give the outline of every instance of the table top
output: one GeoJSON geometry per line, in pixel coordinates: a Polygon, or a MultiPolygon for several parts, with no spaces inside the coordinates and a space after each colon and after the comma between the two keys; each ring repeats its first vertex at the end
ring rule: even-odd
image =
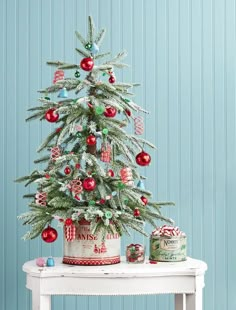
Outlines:
{"type": "Polygon", "coordinates": [[[66,276],[75,277],[92,277],[105,278],[110,277],[114,278],[131,277],[148,277],[181,275],[192,276],[203,275],[207,269],[207,265],[205,262],[188,257],[186,261],[180,262],[159,262],[156,264],[151,264],[148,259],[142,264],[129,264],[125,261],[125,257],[121,257],[121,263],[113,265],[89,266],[78,266],[63,264],[62,262],[62,258],[54,258],[55,263],[55,267],[38,267],[35,262],[35,260],[28,261],[23,266],[23,271],[32,276],[41,278],[48,277],[66,276]]]}

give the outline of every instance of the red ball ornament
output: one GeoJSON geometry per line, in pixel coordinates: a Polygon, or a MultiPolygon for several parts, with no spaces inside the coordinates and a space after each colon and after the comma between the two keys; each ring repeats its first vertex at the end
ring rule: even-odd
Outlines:
{"type": "Polygon", "coordinates": [[[58,234],[56,230],[53,228],[49,226],[43,230],[41,234],[42,239],[46,242],[49,243],[50,243],[54,242],[57,238],[58,234]]]}
{"type": "Polygon", "coordinates": [[[137,208],[135,208],[133,214],[135,217],[139,217],[140,215],[140,210],[137,208]]]}
{"type": "Polygon", "coordinates": [[[83,59],[82,59],[80,63],[80,67],[84,70],[87,71],[91,71],[93,69],[94,63],[92,58],[88,57],[83,59]]]}
{"type": "Polygon", "coordinates": [[[84,178],[82,185],[84,189],[84,190],[89,191],[93,191],[96,187],[96,182],[94,178],[93,177],[89,177],[85,179],[84,178]]]}
{"type": "Polygon", "coordinates": [[[111,169],[109,169],[107,173],[108,176],[113,177],[114,177],[114,171],[111,169]]]}
{"type": "Polygon", "coordinates": [[[71,218],[67,218],[65,221],[65,225],[67,226],[71,226],[73,223],[73,222],[71,218]]]}
{"type": "Polygon", "coordinates": [[[86,139],[87,146],[88,145],[95,145],[96,143],[96,137],[93,135],[89,135],[86,139]]]}
{"type": "Polygon", "coordinates": [[[112,84],[116,82],[116,80],[114,76],[112,74],[109,78],[108,82],[109,80],[109,84],[110,82],[112,84]]]}
{"type": "Polygon", "coordinates": [[[71,173],[71,170],[69,166],[66,166],[64,170],[64,172],[67,176],[68,175],[71,173]]]}
{"type": "Polygon", "coordinates": [[[56,109],[52,108],[48,110],[47,110],[45,114],[45,118],[47,121],[52,123],[57,121],[59,118],[59,114],[55,112],[55,110],[56,109]]]}
{"type": "Polygon", "coordinates": [[[136,159],[136,163],[141,166],[146,166],[150,164],[151,160],[151,156],[147,153],[143,151],[141,152],[138,154],[137,153],[136,159]]]}
{"type": "Polygon", "coordinates": [[[141,196],[141,198],[140,198],[144,204],[145,205],[147,205],[148,201],[148,200],[145,196],[141,196]]]}
{"type": "Polygon", "coordinates": [[[117,112],[116,108],[109,106],[107,107],[106,108],[104,112],[104,115],[107,117],[111,117],[109,118],[115,117],[115,116],[117,112]]]}
{"type": "Polygon", "coordinates": [[[75,166],[76,169],[80,169],[81,165],[78,163],[76,163],[75,166]]]}

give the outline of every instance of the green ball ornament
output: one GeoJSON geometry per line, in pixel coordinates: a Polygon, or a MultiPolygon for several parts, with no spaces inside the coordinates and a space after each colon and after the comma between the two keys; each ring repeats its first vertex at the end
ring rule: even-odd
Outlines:
{"type": "Polygon", "coordinates": [[[92,45],[91,43],[87,43],[85,46],[86,49],[89,50],[91,49],[92,45]]]}
{"type": "Polygon", "coordinates": [[[125,100],[126,102],[130,102],[130,100],[126,98],[125,100]]]}
{"type": "Polygon", "coordinates": [[[106,135],[107,135],[109,131],[108,130],[107,128],[104,128],[102,131],[103,134],[106,135]]]}
{"type": "Polygon", "coordinates": [[[89,205],[93,206],[93,204],[94,206],[96,202],[94,200],[90,200],[92,201],[89,201],[89,205]]]}
{"type": "Polygon", "coordinates": [[[102,76],[106,76],[106,75],[105,71],[102,75],[102,76]]]}
{"type": "Polygon", "coordinates": [[[95,109],[95,113],[98,115],[100,115],[104,113],[105,109],[103,106],[97,106],[95,109]]]}
{"type": "Polygon", "coordinates": [[[80,77],[80,73],[77,69],[74,75],[77,79],[78,78],[80,77]]]}
{"type": "Polygon", "coordinates": [[[125,184],[121,182],[118,182],[117,187],[120,189],[124,189],[125,188],[125,184]]]}
{"type": "Polygon", "coordinates": [[[76,137],[79,137],[77,138],[81,137],[81,133],[79,132],[77,132],[76,135],[76,137]]]}
{"type": "Polygon", "coordinates": [[[128,204],[129,200],[128,199],[124,199],[124,203],[127,204],[128,204]]]}
{"type": "Polygon", "coordinates": [[[112,212],[111,211],[107,211],[105,212],[105,216],[107,219],[111,219],[112,217],[112,212]]]}

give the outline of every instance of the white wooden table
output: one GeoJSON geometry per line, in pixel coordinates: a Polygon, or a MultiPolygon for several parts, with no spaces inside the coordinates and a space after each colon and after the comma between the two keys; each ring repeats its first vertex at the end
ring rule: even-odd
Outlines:
{"type": "Polygon", "coordinates": [[[190,258],[184,262],[172,263],[164,263],[150,264],[148,260],[143,264],[127,264],[123,256],[121,264],[102,266],[74,266],[61,264],[62,258],[55,258],[55,267],[40,267],[36,266],[35,261],[26,262],[23,266],[23,271],[27,273],[27,282],[26,287],[32,291],[32,310],[51,310],[51,295],[88,295],[92,296],[117,295],[139,295],[162,294],[175,294],[175,310],[202,310],[202,290],[204,286],[204,276],[207,266],[204,262],[190,258]]]}

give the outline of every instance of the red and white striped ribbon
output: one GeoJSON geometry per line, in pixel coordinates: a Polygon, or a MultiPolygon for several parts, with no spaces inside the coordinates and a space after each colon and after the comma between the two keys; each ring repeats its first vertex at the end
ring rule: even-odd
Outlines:
{"type": "Polygon", "coordinates": [[[138,135],[142,135],[144,131],[144,120],[142,116],[138,116],[134,118],[134,124],[135,134],[138,135]]]}

